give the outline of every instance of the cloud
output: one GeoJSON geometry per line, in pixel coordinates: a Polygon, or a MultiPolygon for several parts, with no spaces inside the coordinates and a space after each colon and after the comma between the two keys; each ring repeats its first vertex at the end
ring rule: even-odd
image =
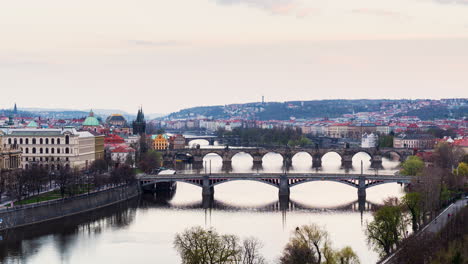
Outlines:
{"type": "Polygon", "coordinates": [[[129,40],[128,43],[132,45],[140,46],[155,47],[167,47],[182,46],[187,44],[187,43],[179,41],[175,41],[171,40],[167,41],[156,41],[138,40],[129,40]]]}
{"type": "Polygon", "coordinates": [[[281,15],[293,15],[297,17],[304,17],[308,16],[312,13],[316,12],[316,10],[311,8],[306,7],[297,0],[216,0],[216,2],[222,5],[235,5],[240,4],[247,5],[252,7],[264,9],[274,14],[281,15]]]}
{"type": "Polygon", "coordinates": [[[352,13],[358,14],[362,14],[378,16],[385,17],[398,18],[402,19],[401,18],[407,19],[410,17],[406,15],[401,13],[387,10],[381,9],[380,9],[360,8],[358,9],[354,9],[353,8],[352,13]]]}

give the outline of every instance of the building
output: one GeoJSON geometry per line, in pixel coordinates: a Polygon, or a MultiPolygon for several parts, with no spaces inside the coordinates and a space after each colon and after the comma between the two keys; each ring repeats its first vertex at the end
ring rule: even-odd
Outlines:
{"type": "Polygon", "coordinates": [[[0,170],[5,170],[16,169],[21,167],[21,151],[18,145],[6,145],[0,144],[0,170]]]}
{"type": "Polygon", "coordinates": [[[111,150],[111,159],[115,164],[117,166],[121,165],[119,164],[124,164],[128,162],[131,162],[130,166],[134,167],[135,159],[135,149],[131,148],[132,147],[124,146],[123,145],[118,147],[111,150]]]}
{"type": "Polygon", "coordinates": [[[378,144],[378,137],[376,134],[372,133],[369,134],[365,133],[362,136],[361,143],[361,147],[364,148],[375,148],[378,144]]]}
{"type": "Polygon", "coordinates": [[[180,135],[171,136],[169,139],[169,145],[170,149],[184,149],[186,145],[186,140],[184,136],[179,134],[180,135]]]}
{"type": "Polygon", "coordinates": [[[136,120],[134,121],[133,122],[133,133],[136,135],[141,135],[145,133],[146,133],[146,122],[144,116],[144,114],[142,109],[141,107],[138,111],[136,120]]]}
{"type": "Polygon", "coordinates": [[[394,137],[394,148],[402,148],[423,149],[433,149],[436,143],[436,140],[434,136],[427,134],[406,134],[404,133],[394,137]]]}
{"type": "Polygon", "coordinates": [[[376,129],[377,129],[376,125],[372,123],[363,123],[359,124],[348,126],[347,137],[349,138],[358,139],[362,138],[363,135],[366,134],[376,133],[376,129]]]}
{"type": "Polygon", "coordinates": [[[153,148],[156,150],[164,150],[168,149],[169,144],[167,136],[162,134],[158,134],[160,135],[154,135],[152,136],[153,144],[153,148]]]}
{"type": "Polygon", "coordinates": [[[334,125],[330,125],[327,130],[327,134],[329,137],[336,138],[343,138],[347,136],[348,134],[348,128],[347,124],[332,124],[334,125]]]}
{"type": "Polygon", "coordinates": [[[108,116],[106,120],[107,125],[112,126],[118,127],[122,127],[127,126],[127,122],[124,116],[120,114],[113,114],[109,116],[108,116]]]}
{"type": "Polygon", "coordinates": [[[33,129],[28,128],[24,129],[8,129],[0,130],[3,135],[2,142],[5,146],[11,147],[17,145],[22,152],[22,159],[21,161],[22,167],[26,169],[34,165],[42,166],[51,170],[59,169],[63,167],[80,168],[85,168],[98,158],[104,155],[103,150],[103,137],[101,142],[100,136],[96,136],[87,131],[79,132],[73,128],[51,129],[33,129]]]}

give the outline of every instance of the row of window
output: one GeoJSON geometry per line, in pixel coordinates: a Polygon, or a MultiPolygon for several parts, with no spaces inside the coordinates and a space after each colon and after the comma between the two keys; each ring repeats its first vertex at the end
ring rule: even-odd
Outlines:
{"type": "MultiPolygon", "coordinates": [[[[45,164],[43,167],[43,164],[39,164],[39,167],[42,168],[44,167],[45,169],[49,170],[49,169],[53,171],[54,170],[59,170],[61,169],[61,165],[59,164],[58,163],[55,167],[55,165],[51,164],[49,168],[49,164],[45,164]]],[[[29,164],[25,164],[24,167],[26,169],[28,169],[30,167],[29,164]]],[[[68,164],[66,164],[65,167],[68,168],[71,166],[68,164]]]]}
{"type": "MultiPolygon", "coordinates": [[[[31,148],[31,154],[38,154],[36,153],[43,154],[49,154],[49,148],[34,148],[36,147],[31,148]]],[[[60,154],[61,152],[61,148],[50,148],[50,154],[56,154],[54,153],[60,154]]],[[[72,153],[72,149],[71,149],[67,147],[63,150],[66,151],[63,153],[68,154],[72,153]]],[[[22,149],[23,153],[28,154],[30,153],[30,148],[26,148],[22,149]]]]}
{"type": "MultiPolygon", "coordinates": [[[[61,144],[61,139],[59,138],[58,137],[55,141],[55,138],[51,138],[49,142],[49,138],[44,138],[46,139],[40,138],[37,140],[36,138],[32,138],[31,140],[31,144],[49,144],[50,141],[50,144],[61,144]]],[[[10,138],[8,138],[8,144],[15,144],[15,145],[19,143],[20,145],[25,144],[30,144],[29,138],[24,138],[26,139],[20,138],[19,139],[19,140],[15,138],[14,139],[10,138]]],[[[67,134],[65,137],[65,144],[69,144],[70,142],[70,138],[67,134]]]]}
{"type": "MultiPolygon", "coordinates": [[[[27,162],[29,161],[36,162],[37,160],[42,162],[43,161],[49,162],[47,161],[49,161],[49,157],[44,157],[46,158],[41,157],[37,159],[35,158],[37,157],[33,157],[30,159],[29,157],[26,157],[22,159],[27,162]]],[[[50,161],[61,161],[60,157],[54,158],[55,157],[50,157],[50,161]]],[[[67,158],[66,156],[65,161],[67,161],[68,163],[69,159],[68,156],[67,158]]]]}

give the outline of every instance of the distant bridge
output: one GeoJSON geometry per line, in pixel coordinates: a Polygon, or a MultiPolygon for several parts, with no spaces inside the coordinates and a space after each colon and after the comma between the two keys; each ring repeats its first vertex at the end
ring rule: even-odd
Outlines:
{"type": "Polygon", "coordinates": [[[322,173],[290,173],[286,174],[280,173],[228,173],[226,174],[212,174],[208,175],[186,174],[162,175],[152,175],[142,174],[138,175],[138,179],[142,188],[154,187],[159,183],[169,183],[182,182],[194,185],[202,188],[202,193],[203,199],[208,201],[213,199],[215,186],[221,184],[228,182],[241,180],[246,181],[256,181],[270,185],[279,189],[279,194],[280,200],[285,200],[289,201],[290,187],[296,186],[304,183],[316,181],[328,181],[341,183],[358,189],[358,200],[365,203],[366,189],[383,184],[390,183],[410,184],[412,177],[408,176],[386,175],[358,174],[322,173]]]}
{"type": "Polygon", "coordinates": [[[398,155],[400,161],[404,161],[409,156],[414,154],[413,150],[404,148],[352,148],[330,149],[306,148],[290,148],[286,147],[260,148],[233,148],[228,147],[219,149],[211,148],[207,149],[203,148],[199,148],[172,150],[168,150],[163,153],[164,166],[169,167],[173,166],[179,155],[190,155],[193,159],[193,165],[195,169],[199,169],[203,168],[203,160],[206,155],[211,154],[217,154],[222,158],[223,166],[223,170],[228,170],[232,169],[232,158],[239,153],[246,153],[253,157],[253,166],[259,168],[262,166],[264,156],[269,153],[275,153],[280,154],[283,158],[284,165],[288,167],[292,166],[292,160],[295,155],[299,153],[305,153],[309,154],[312,160],[312,168],[320,168],[322,165],[322,157],[326,154],[332,152],[338,154],[341,158],[342,168],[352,168],[352,159],[355,154],[362,152],[367,153],[370,157],[371,167],[377,169],[382,168],[382,157],[390,153],[398,155]]]}

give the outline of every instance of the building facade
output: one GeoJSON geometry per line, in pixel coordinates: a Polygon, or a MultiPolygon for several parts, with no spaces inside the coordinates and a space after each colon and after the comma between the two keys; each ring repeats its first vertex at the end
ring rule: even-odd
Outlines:
{"type": "Polygon", "coordinates": [[[394,138],[394,148],[403,148],[424,149],[433,149],[436,143],[436,139],[431,135],[427,134],[402,134],[395,137],[394,138]]]}
{"type": "Polygon", "coordinates": [[[56,170],[63,167],[80,168],[87,168],[96,158],[105,155],[98,150],[96,151],[97,145],[101,144],[99,139],[88,131],[79,132],[72,128],[65,128],[63,129],[12,129],[2,130],[2,144],[9,147],[17,146],[22,153],[21,160],[22,168],[26,169],[34,165],[37,165],[52,170],[56,170]]]}
{"type": "Polygon", "coordinates": [[[371,134],[364,133],[362,137],[361,143],[361,147],[364,148],[374,148],[377,146],[378,142],[378,136],[375,134],[373,133],[369,133],[371,134]]]}
{"type": "Polygon", "coordinates": [[[14,169],[21,168],[21,153],[22,155],[20,148],[16,145],[6,145],[0,144],[0,170],[9,170],[14,169]]]}
{"type": "Polygon", "coordinates": [[[153,148],[156,150],[167,150],[169,145],[168,139],[166,135],[160,134],[152,137],[153,141],[153,148]]]}

